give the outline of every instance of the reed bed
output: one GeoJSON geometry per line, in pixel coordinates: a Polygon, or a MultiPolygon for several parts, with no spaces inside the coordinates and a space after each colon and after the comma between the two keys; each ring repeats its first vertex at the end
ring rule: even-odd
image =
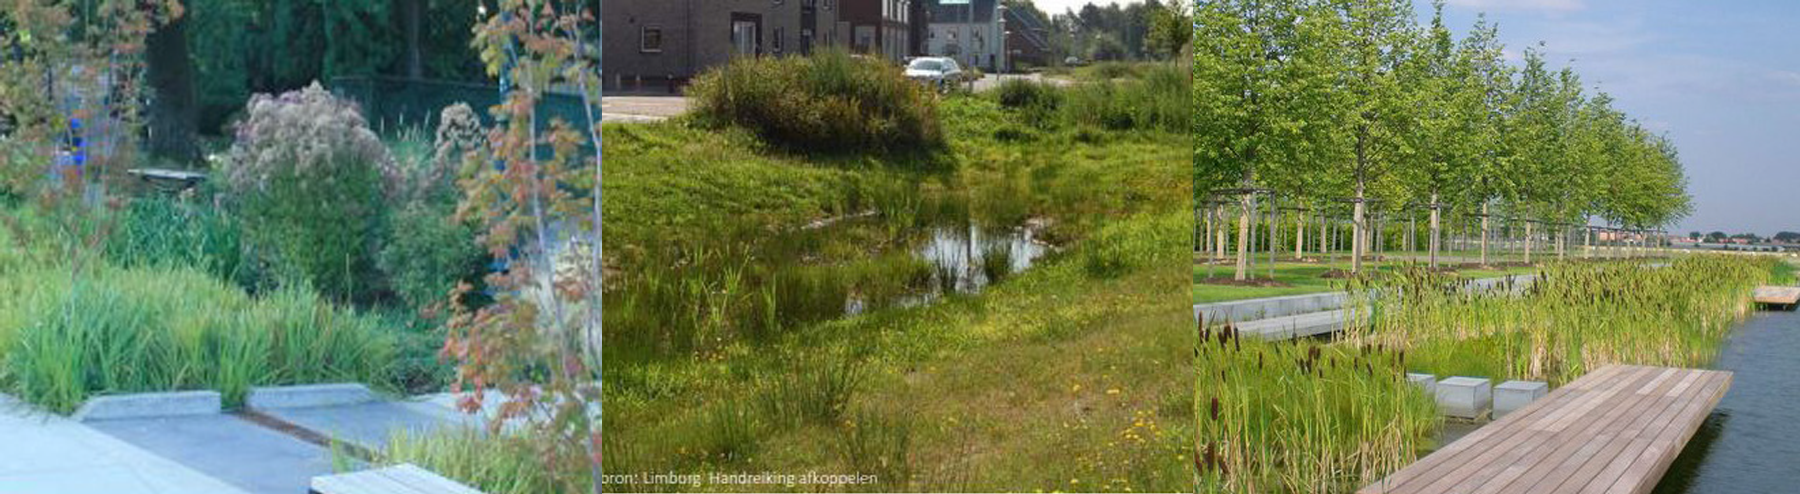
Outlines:
{"type": "Polygon", "coordinates": [[[1540,270],[1533,284],[1508,284],[1488,292],[1461,289],[1454,279],[1419,269],[1402,269],[1351,285],[1353,297],[1368,302],[1369,311],[1361,315],[1366,322],[1343,335],[1347,345],[1378,345],[1406,350],[1413,371],[1445,375],[1485,376],[1495,380],[1518,379],[1545,381],[1556,387],[1603,365],[1618,363],[1703,368],[1713,360],[1731,327],[1752,308],[1746,295],[1754,286],[1768,282],[1777,270],[1774,260],[1720,256],[1690,256],[1661,261],[1640,260],[1553,264],[1540,270]]]}
{"type": "Polygon", "coordinates": [[[1697,255],[1672,259],[1567,263],[1542,267],[1533,283],[1506,283],[1487,291],[1466,288],[1466,280],[1414,267],[1348,280],[1352,310],[1347,330],[1334,341],[1308,339],[1274,342],[1238,337],[1230,326],[1201,324],[1197,356],[1195,469],[1201,492],[1350,492],[1407,465],[1434,448],[1441,420],[1431,397],[1405,381],[1405,372],[1541,380],[1559,386],[1599,366],[1615,363],[1699,367],[1710,365],[1731,329],[1751,308],[1746,294],[1757,284],[1792,281],[1791,267],[1771,259],[1697,255]]]}
{"type": "Polygon", "coordinates": [[[1202,323],[1199,336],[1196,412],[1198,428],[1194,453],[1200,492],[1349,492],[1413,460],[1428,443],[1439,424],[1432,399],[1404,379],[1407,355],[1392,348],[1327,344],[1321,341],[1271,342],[1238,336],[1230,325],[1210,327],[1202,323]]]}

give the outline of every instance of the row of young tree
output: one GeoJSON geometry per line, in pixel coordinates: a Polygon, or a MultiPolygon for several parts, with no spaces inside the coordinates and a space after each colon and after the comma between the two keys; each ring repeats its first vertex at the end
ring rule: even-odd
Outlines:
{"type": "Polygon", "coordinates": [[[1351,203],[1352,271],[1358,271],[1369,244],[1368,208],[1373,203],[1430,210],[1430,257],[1438,257],[1441,215],[1454,213],[1481,217],[1484,252],[1488,216],[1525,217],[1547,222],[1585,224],[1595,219],[1629,228],[1648,229],[1666,225],[1692,212],[1682,167],[1672,142],[1616,109],[1606,92],[1589,93],[1573,68],[1552,69],[1544,58],[1542,44],[1525,49],[1519,66],[1508,61],[1495,26],[1482,16],[1460,40],[1443,24],[1443,0],[1436,1],[1430,26],[1420,26],[1408,0],[1216,0],[1201,3],[1196,12],[1194,98],[1196,111],[1194,160],[1197,199],[1217,192],[1238,205],[1238,280],[1246,277],[1251,212],[1258,197],[1269,190],[1309,209],[1351,203]]]}

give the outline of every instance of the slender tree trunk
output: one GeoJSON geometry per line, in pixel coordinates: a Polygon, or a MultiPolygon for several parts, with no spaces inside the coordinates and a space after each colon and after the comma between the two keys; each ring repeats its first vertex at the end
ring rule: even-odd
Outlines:
{"type": "Polygon", "coordinates": [[[1524,261],[1528,266],[1531,262],[1531,258],[1533,237],[1533,227],[1531,221],[1525,221],[1525,231],[1523,240],[1524,244],[1524,261]]]}
{"type": "Polygon", "coordinates": [[[1214,216],[1218,223],[1214,229],[1215,240],[1214,244],[1215,254],[1215,259],[1219,261],[1226,259],[1226,251],[1227,237],[1224,213],[1224,208],[1221,204],[1217,208],[1214,216]]]}
{"type": "Polygon", "coordinates": [[[1362,201],[1365,193],[1364,185],[1359,183],[1356,188],[1356,201],[1353,207],[1352,230],[1352,260],[1351,273],[1361,273],[1364,244],[1362,238],[1366,235],[1365,226],[1365,205],[1362,201]]]}
{"type": "Polygon", "coordinates": [[[1481,231],[1480,248],[1480,264],[1484,266],[1488,265],[1488,243],[1490,228],[1489,217],[1487,216],[1489,211],[1489,205],[1484,202],[1482,206],[1481,231]]]}
{"type": "Polygon", "coordinates": [[[1236,268],[1234,279],[1241,281],[1247,279],[1249,266],[1251,225],[1250,224],[1250,211],[1254,197],[1248,193],[1244,193],[1240,199],[1240,211],[1238,229],[1238,238],[1236,268]]]}
{"type": "Polygon", "coordinates": [[[1330,221],[1321,210],[1320,216],[1318,240],[1318,252],[1322,255],[1329,254],[1330,250],[1328,229],[1330,221]]]}
{"type": "Polygon", "coordinates": [[[1438,267],[1439,237],[1439,219],[1438,194],[1433,193],[1429,224],[1430,233],[1429,246],[1429,266],[1434,269],[1438,267]]]}
{"type": "Polygon", "coordinates": [[[148,113],[149,138],[147,144],[152,155],[188,163],[199,159],[199,152],[195,142],[198,117],[192,65],[186,33],[187,16],[183,16],[163,26],[150,34],[147,40],[148,82],[155,95],[148,113]]]}
{"type": "Polygon", "coordinates": [[[1296,229],[1295,248],[1295,261],[1304,259],[1303,251],[1305,238],[1305,221],[1306,217],[1303,211],[1299,211],[1295,216],[1296,229]]]}
{"type": "Polygon", "coordinates": [[[423,78],[421,35],[423,19],[422,4],[425,0],[400,0],[402,10],[405,51],[404,56],[407,77],[414,79],[423,78]]]}

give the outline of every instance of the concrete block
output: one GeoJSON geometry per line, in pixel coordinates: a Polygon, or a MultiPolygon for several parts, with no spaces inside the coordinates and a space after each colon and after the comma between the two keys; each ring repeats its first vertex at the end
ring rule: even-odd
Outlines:
{"type": "Polygon", "coordinates": [[[147,393],[98,396],[89,399],[70,417],[77,421],[87,421],[117,419],[128,419],[213,414],[221,413],[222,399],[218,392],[205,390],[147,393]]]}
{"type": "Polygon", "coordinates": [[[262,409],[319,407],[348,405],[372,402],[380,399],[375,393],[359,382],[272,387],[252,387],[246,399],[246,405],[251,408],[262,409]]]}
{"type": "Polygon", "coordinates": [[[1483,378],[1463,377],[1459,376],[1440,380],[1436,386],[1436,397],[1440,410],[1447,416],[1469,419],[1476,419],[1492,408],[1492,386],[1490,380],[1483,378]]]}
{"type": "Polygon", "coordinates": [[[1542,382],[1513,380],[1505,382],[1494,389],[1494,415],[1496,419],[1522,408],[1534,401],[1547,395],[1548,391],[1547,383],[1542,382]]]}
{"type": "Polygon", "coordinates": [[[1407,376],[1409,383],[1419,386],[1424,389],[1427,394],[1435,396],[1436,390],[1436,376],[1431,374],[1412,373],[1408,373],[1407,376]]]}

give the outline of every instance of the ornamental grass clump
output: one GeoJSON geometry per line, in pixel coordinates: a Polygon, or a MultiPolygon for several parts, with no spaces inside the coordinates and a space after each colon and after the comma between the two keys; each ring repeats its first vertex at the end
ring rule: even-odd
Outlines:
{"type": "Polygon", "coordinates": [[[820,152],[868,152],[932,150],[944,144],[937,116],[936,100],[923,85],[910,81],[897,69],[881,61],[856,57],[840,50],[826,50],[814,55],[799,57],[742,57],[722,68],[701,75],[690,90],[694,98],[694,116],[705,124],[742,126],[777,146],[820,152]]]}
{"type": "Polygon", "coordinates": [[[355,103],[335,97],[316,83],[304,89],[275,96],[255,95],[246,107],[247,118],[237,128],[237,140],[221,171],[230,203],[242,219],[261,261],[269,265],[287,285],[302,281],[335,298],[352,299],[369,295],[380,288],[374,257],[383,226],[388,193],[400,178],[396,165],[378,136],[368,128],[355,103]]]}

